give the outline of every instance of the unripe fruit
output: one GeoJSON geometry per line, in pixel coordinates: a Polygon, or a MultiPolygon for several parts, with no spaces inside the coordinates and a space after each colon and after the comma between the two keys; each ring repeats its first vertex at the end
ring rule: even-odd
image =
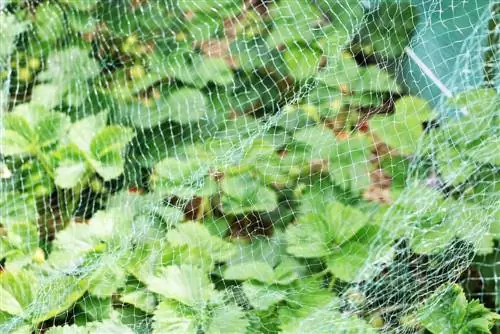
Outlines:
{"type": "Polygon", "coordinates": [[[42,264],[44,261],[45,263],[45,255],[44,251],[40,248],[37,248],[33,256],[33,260],[35,263],[42,264]]]}
{"type": "Polygon", "coordinates": [[[365,46],[364,46],[362,50],[363,50],[363,54],[365,55],[369,55],[373,54],[373,50],[374,52],[372,45],[367,45],[365,46]]]}
{"type": "Polygon", "coordinates": [[[27,82],[31,81],[32,77],[31,71],[27,68],[20,68],[17,73],[18,79],[18,80],[23,82],[27,82]]]}
{"type": "Polygon", "coordinates": [[[380,314],[378,313],[376,313],[372,315],[369,322],[375,328],[382,328],[384,325],[384,321],[380,314]]]}
{"type": "Polygon", "coordinates": [[[133,79],[141,79],[145,74],[145,70],[143,66],[139,65],[133,65],[129,70],[129,74],[132,80],[133,79]]]}
{"type": "Polygon", "coordinates": [[[42,197],[50,194],[51,192],[51,190],[43,185],[38,185],[34,188],[34,192],[35,196],[40,197],[42,197]]]}
{"type": "Polygon", "coordinates": [[[39,69],[41,64],[40,60],[37,58],[33,57],[29,59],[28,63],[28,67],[33,70],[35,71],[39,69]]]}
{"type": "Polygon", "coordinates": [[[102,182],[97,178],[95,178],[91,180],[90,185],[91,189],[95,192],[97,193],[101,193],[104,189],[104,186],[102,182]]]}
{"type": "Polygon", "coordinates": [[[137,43],[138,41],[137,36],[133,35],[129,35],[131,36],[128,36],[125,42],[125,44],[129,45],[130,46],[131,46],[137,43]]]}
{"type": "Polygon", "coordinates": [[[177,33],[175,37],[177,41],[184,41],[186,39],[186,35],[182,32],[178,32],[180,33],[177,33]]]}

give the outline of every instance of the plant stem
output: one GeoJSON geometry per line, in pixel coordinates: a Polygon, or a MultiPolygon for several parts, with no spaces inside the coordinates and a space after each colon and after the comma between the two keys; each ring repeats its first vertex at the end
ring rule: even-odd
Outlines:
{"type": "Polygon", "coordinates": [[[54,173],[51,165],[44,153],[37,148],[35,148],[33,152],[33,153],[39,161],[41,165],[45,171],[50,177],[53,181],[54,177],[54,173]]]}

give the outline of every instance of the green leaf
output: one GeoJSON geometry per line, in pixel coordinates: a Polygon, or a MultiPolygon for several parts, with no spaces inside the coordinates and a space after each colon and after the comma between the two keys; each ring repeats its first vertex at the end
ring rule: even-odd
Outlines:
{"type": "Polygon", "coordinates": [[[112,310],[112,305],[111,298],[101,298],[89,295],[88,295],[83,298],[77,303],[78,307],[82,308],[85,314],[85,317],[89,319],[89,320],[98,321],[105,319],[107,319],[111,316],[112,310]]]}
{"type": "Polygon", "coordinates": [[[129,327],[114,320],[105,320],[101,322],[89,322],[84,326],[71,325],[59,326],[49,328],[46,332],[48,334],[97,334],[101,333],[118,334],[132,334],[133,332],[129,327]]]}
{"type": "Polygon", "coordinates": [[[492,312],[475,300],[468,302],[461,287],[455,283],[451,285],[444,285],[433,294],[418,311],[418,317],[420,322],[426,329],[432,333],[447,333],[454,334],[477,333],[489,333],[495,321],[500,319],[499,315],[492,312]]]}
{"type": "Polygon", "coordinates": [[[30,312],[29,316],[33,324],[37,324],[41,322],[49,319],[65,311],[84,295],[87,289],[87,281],[81,278],[72,276],[56,276],[40,282],[40,285],[33,300],[33,305],[37,306],[30,312]]]}
{"type": "Polygon", "coordinates": [[[86,155],[74,144],[70,144],[70,145],[60,148],[55,154],[58,160],[58,164],[55,170],[55,177],[54,181],[56,185],[62,188],[69,189],[74,187],[82,181],[85,174],[88,170],[86,155]]]}
{"type": "Polygon", "coordinates": [[[39,117],[35,125],[35,129],[37,136],[37,142],[39,147],[43,148],[51,146],[57,143],[63,135],[65,135],[70,125],[70,121],[68,116],[64,114],[57,112],[42,112],[38,111],[44,115],[39,117]]]}
{"type": "Polygon", "coordinates": [[[130,287],[130,291],[125,292],[120,294],[120,301],[131,305],[147,313],[154,313],[156,306],[156,299],[152,293],[147,290],[143,288],[139,288],[135,285],[130,287]]]}
{"type": "Polygon", "coordinates": [[[316,307],[309,307],[304,309],[299,316],[291,317],[287,318],[288,321],[283,321],[281,328],[284,333],[329,333],[333,332],[338,333],[354,334],[359,333],[377,333],[377,330],[361,319],[353,315],[342,314],[339,309],[339,302],[336,298],[332,298],[329,302],[323,305],[319,305],[316,307]]]}
{"type": "Polygon", "coordinates": [[[367,54],[374,53],[382,59],[390,58],[394,58],[400,55],[405,47],[409,44],[414,29],[418,21],[417,8],[408,3],[382,3],[366,17],[365,24],[360,30],[359,34],[361,41],[361,46],[367,47],[372,50],[367,54]]]}
{"type": "Polygon", "coordinates": [[[51,109],[59,105],[62,101],[64,90],[62,86],[58,84],[45,83],[43,84],[39,84],[34,87],[32,91],[31,98],[31,103],[33,104],[42,106],[50,110],[51,109]]]}
{"type": "Polygon", "coordinates": [[[230,258],[234,253],[235,250],[232,244],[229,243],[218,237],[211,235],[207,228],[202,224],[195,222],[187,222],[178,225],[167,233],[167,239],[172,246],[186,246],[190,249],[197,248],[203,252],[212,259],[213,262],[223,262],[230,258]]]}
{"type": "Polygon", "coordinates": [[[105,181],[113,179],[121,175],[124,170],[124,158],[123,160],[124,149],[129,142],[134,138],[135,133],[132,129],[114,125],[115,126],[107,126],[97,133],[90,143],[90,153],[93,159],[92,164],[96,171],[105,181]]]}
{"type": "Polygon", "coordinates": [[[2,118],[0,136],[0,154],[7,156],[18,155],[29,153],[31,148],[30,147],[35,135],[28,121],[23,117],[17,113],[11,112],[13,113],[4,114],[2,118]]]}
{"type": "Polygon", "coordinates": [[[155,165],[150,181],[153,188],[165,194],[174,194],[183,199],[189,199],[195,196],[209,196],[215,193],[217,189],[215,182],[207,176],[208,166],[203,166],[198,159],[182,160],[178,158],[169,157],[164,159],[155,165]]]}
{"type": "Polygon", "coordinates": [[[273,21],[274,26],[267,40],[270,47],[275,47],[284,44],[290,44],[296,41],[310,41],[314,36],[314,26],[318,24],[321,20],[321,13],[316,7],[309,3],[291,0],[285,0],[274,4],[274,5],[269,8],[269,14],[273,21]]]}
{"type": "Polygon", "coordinates": [[[55,326],[48,329],[45,333],[50,334],[87,334],[89,333],[89,329],[85,327],[81,326],[73,325],[65,325],[63,326],[55,326]]]}
{"type": "Polygon", "coordinates": [[[200,83],[196,84],[197,88],[202,88],[208,84],[208,82],[212,82],[218,85],[223,86],[227,86],[233,82],[233,73],[231,69],[225,60],[221,58],[207,57],[200,57],[200,59],[193,62],[193,66],[190,70],[196,72],[199,77],[200,83]]]}
{"type": "Polygon", "coordinates": [[[149,278],[146,284],[151,291],[159,294],[168,299],[174,300],[196,309],[200,309],[208,302],[214,299],[217,295],[212,283],[210,281],[207,274],[197,267],[190,265],[170,266],[163,269],[160,276],[149,278]]]}
{"type": "Polygon", "coordinates": [[[180,88],[165,96],[161,96],[159,100],[151,108],[146,114],[141,108],[134,108],[130,116],[132,124],[141,128],[149,128],[157,126],[166,121],[177,122],[183,124],[198,121],[206,116],[208,111],[208,101],[205,95],[199,90],[191,88],[180,88]]]}
{"type": "Polygon", "coordinates": [[[370,161],[372,145],[368,138],[360,135],[356,135],[343,140],[335,140],[331,149],[329,172],[334,182],[346,190],[350,189],[356,193],[360,193],[367,189],[370,183],[370,161]]]}
{"type": "Polygon", "coordinates": [[[275,58],[270,47],[268,45],[265,39],[261,38],[255,38],[250,40],[236,39],[231,43],[230,48],[231,55],[237,59],[239,67],[243,70],[249,72],[255,71],[253,69],[264,67],[275,58]]]}
{"type": "Polygon", "coordinates": [[[186,123],[199,120],[205,116],[207,112],[207,100],[205,96],[201,91],[189,88],[183,88],[171,94],[167,99],[167,102],[164,111],[169,120],[181,123],[186,123]]]}
{"type": "Polygon", "coordinates": [[[52,43],[61,37],[65,33],[64,18],[64,14],[60,6],[56,4],[45,3],[37,7],[35,18],[35,28],[37,36],[40,40],[44,42],[48,42],[52,43]]]}
{"type": "Polygon", "coordinates": [[[294,140],[300,143],[306,144],[307,152],[307,156],[303,158],[309,160],[324,159],[328,159],[331,154],[331,149],[332,144],[336,142],[335,138],[332,131],[324,127],[318,126],[314,127],[309,127],[301,130],[294,133],[294,140]]]}
{"type": "Polygon", "coordinates": [[[357,209],[351,206],[345,205],[339,202],[334,202],[326,205],[326,218],[332,226],[334,230],[334,241],[340,244],[346,241],[356,234],[360,229],[368,223],[369,216],[357,209]]]}
{"type": "Polygon", "coordinates": [[[156,334],[170,333],[175,334],[177,333],[182,334],[188,334],[197,333],[198,329],[198,323],[195,318],[195,315],[190,313],[183,309],[183,307],[171,301],[163,301],[158,306],[154,314],[153,333],[156,334]]]}
{"type": "Polygon", "coordinates": [[[63,0],[62,3],[66,3],[65,4],[70,6],[79,11],[89,11],[93,9],[99,2],[99,0],[89,0],[82,2],[75,2],[71,0],[63,0]]]}
{"type": "Polygon", "coordinates": [[[68,136],[70,141],[75,144],[78,148],[84,152],[89,152],[90,150],[92,140],[97,132],[101,131],[106,125],[108,113],[104,111],[97,114],[89,116],[77,121],[72,124],[69,130],[68,136]]]}
{"type": "Polygon", "coordinates": [[[105,163],[117,163],[114,161],[106,161],[108,157],[112,158],[114,152],[121,152],[126,145],[132,140],[135,135],[134,130],[115,125],[111,126],[108,126],[99,131],[92,139],[90,146],[90,151],[93,158],[105,163]]]}
{"type": "Polygon", "coordinates": [[[11,14],[6,11],[2,10],[0,13],[0,31],[2,31],[2,34],[0,38],[0,45],[2,45],[0,52],[0,63],[3,63],[5,57],[9,56],[15,49],[15,43],[18,36],[25,31],[28,27],[27,22],[21,22],[15,17],[17,16],[11,14]]]}
{"type": "Polygon", "coordinates": [[[104,254],[99,257],[93,255],[91,252],[89,257],[90,261],[99,261],[90,275],[89,273],[88,282],[88,289],[91,294],[97,297],[105,298],[111,296],[124,286],[126,281],[126,272],[122,264],[123,260],[120,258],[116,258],[116,255],[104,254]]]}
{"type": "MultiPolygon", "coordinates": [[[[73,222],[69,224],[61,231],[56,234],[56,238],[53,242],[51,255],[47,261],[56,268],[70,270],[84,263],[86,255],[103,247],[103,244],[110,244],[114,240],[121,242],[132,237],[130,234],[130,222],[133,218],[130,214],[130,207],[122,207],[118,208],[109,208],[105,211],[97,211],[86,224],[81,224],[73,222]]],[[[119,245],[123,248],[123,243],[119,245]]],[[[117,260],[115,256],[114,263],[117,260]]]]}
{"type": "Polygon", "coordinates": [[[8,313],[14,315],[18,315],[18,316],[22,315],[23,311],[24,311],[22,306],[19,303],[15,297],[7,290],[0,286],[0,310],[8,313]]]}
{"type": "Polygon", "coordinates": [[[419,139],[424,132],[422,123],[426,120],[431,120],[432,113],[427,102],[415,97],[409,96],[399,99],[395,104],[395,114],[388,116],[376,116],[370,119],[369,124],[375,135],[380,138],[383,142],[396,149],[403,154],[408,155],[415,153],[417,151],[419,139]]]}
{"type": "Polygon", "coordinates": [[[254,308],[258,310],[268,310],[271,306],[283,301],[287,297],[287,293],[286,288],[265,284],[256,283],[252,282],[244,282],[242,286],[243,291],[248,300],[250,305],[254,308]]]}
{"type": "Polygon", "coordinates": [[[50,82],[54,84],[61,85],[61,88],[65,90],[69,89],[71,84],[79,83],[83,85],[83,82],[96,76],[100,73],[100,69],[96,60],[89,57],[89,53],[87,50],[77,47],[71,47],[63,50],[50,53],[47,62],[47,69],[38,75],[37,79],[43,82],[50,82]]]}
{"type": "Polygon", "coordinates": [[[236,0],[206,0],[198,3],[194,3],[190,0],[177,0],[177,5],[180,10],[185,11],[189,11],[204,12],[212,10],[214,11],[219,10],[225,7],[234,3],[240,3],[236,0]]]}
{"type": "Polygon", "coordinates": [[[213,311],[211,320],[205,333],[210,334],[221,334],[225,333],[244,334],[247,332],[247,327],[249,324],[249,322],[244,311],[240,307],[236,305],[224,305],[218,307],[213,311]]]}
{"type": "Polygon", "coordinates": [[[335,237],[335,232],[332,225],[321,214],[309,213],[300,217],[295,225],[288,227],[286,231],[287,243],[287,252],[297,257],[308,258],[313,258],[322,257],[330,254],[333,248],[332,242],[335,237]]]}
{"type": "Polygon", "coordinates": [[[8,227],[7,239],[10,245],[20,250],[25,254],[29,254],[37,248],[39,244],[39,233],[38,228],[35,224],[28,222],[14,222],[7,225],[8,227]]]}
{"type": "Polygon", "coordinates": [[[269,284],[275,283],[274,282],[275,277],[273,269],[267,262],[255,261],[249,261],[251,262],[246,262],[229,266],[223,273],[223,277],[228,280],[254,280],[269,284]]]}
{"type": "Polygon", "coordinates": [[[400,88],[395,79],[391,77],[387,71],[380,69],[376,66],[372,65],[364,67],[358,66],[355,60],[350,56],[338,56],[329,58],[326,68],[318,74],[317,78],[322,82],[329,86],[334,87],[342,86],[346,89],[351,92],[361,93],[365,94],[377,92],[383,93],[386,92],[400,92],[400,88]]]}
{"type": "Polygon", "coordinates": [[[366,245],[355,241],[350,241],[343,245],[341,249],[329,255],[326,261],[328,267],[331,273],[336,277],[344,281],[350,282],[354,281],[357,276],[358,272],[363,266],[369,254],[370,249],[370,245],[366,245]]]}
{"type": "Polygon", "coordinates": [[[0,310],[19,316],[26,317],[25,311],[29,306],[32,303],[35,292],[38,286],[38,282],[32,272],[25,270],[15,271],[3,272],[0,276],[0,293],[2,297],[0,300],[0,310]]]}
{"type": "Polygon", "coordinates": [[[233,73],[227,62],[222,58],[210,57],[192,53],[191,50],[184,50],[182,49],[170,54],[166,57],[162,54],[155,54],[151,59],[150,72],[157,73],[163,76],[167,74],[179,80],[188,85],[192,85],[198,88],[204,88],[210,81],[221,86],[227,86],[233,82],[233,73]]]}
{"type": "Polygon", "coordinates": [[[285,247],[286,243],[283,233],[276,232],[271,238],[260,236],[256,236],[252,238],[252,243],[244,240],[235,240],[235,244],[236,252],[231,259],[227,261],[228,266],[253,261],[265,262],[274,267],[278,265],[286,255],[286,251],[285,247]]]}
{"type": "Polygon", "coordinates": [[[320,60],[321,56],[321,52],[307,46],[303,47],[289,47],[285,52],[283,56],[285,64],[287,68],[289,75],[296,80],[304,80],[309,78],[315,75],[318,70],[320,60]]]}
{"type": "Polygon", "coordinates": [[[222,181],[221,186],[224,193],[222,197],[222,206],[225,213],[235,215],[247,212],[258,211],[268,212],[274,210],[278,205],[276,193],[264,185],[260,184],[253,178],[247,174],[225,177],[222,181]]]}
{"type": "Polygon", "coordinates": [[[333,1],[327,0],[319,0],[315,3],[321,9],[322,13],[327,15],[331,19],[331,24],[334,28],[336,32],[328,35],[328,37],[337,37],[339,34],[346,44],[352,36],[353,33],[357,31],[359,25],[362,21],[364,14],[364,9],[363,4],[356,0],[337,0],[333,1]]]}

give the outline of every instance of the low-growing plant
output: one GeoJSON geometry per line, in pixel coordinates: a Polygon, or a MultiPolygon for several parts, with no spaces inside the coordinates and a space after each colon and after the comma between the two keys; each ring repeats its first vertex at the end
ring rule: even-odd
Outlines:
{"type": "Polygon", "coordinates": [[[357,1],[241,1],[237,0],[175,1],[7,1],[1,11],[1,64],[0,183],[0,331],[22,333],[292,333],[315,332],[369,333],[387,330],[428,331],[432,333],[488,333],[498,316],[477,301],[468,301],[461,287],[451,283],[465,268],[470,254],[491,255],[500,237],[498,202],[498,94],[493,88],[479,88],[457,94],[448,105],[466,115],[455,118],[444,117],[426,101],[410,94],[383,63],[400,57],[414,30],[417,8],[411,5],[384,4],[369,11],[357,1]],[[446,251],[463,244],[457,255],[446,251]]]}

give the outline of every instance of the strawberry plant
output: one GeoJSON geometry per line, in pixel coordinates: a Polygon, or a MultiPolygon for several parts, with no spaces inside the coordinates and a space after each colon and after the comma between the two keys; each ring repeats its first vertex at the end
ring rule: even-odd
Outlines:
{"type": "Polygon", "coordinates": [[[1,2],[0,103],[0,330],[8,333],[264,333],[419,331],[461,333],[488,332],[498,317],[480,302],[467,300],[461,287],[451,283],[464,271],[471,255],[491,257],[499,240],[497,175],[498,94],[494,88],[477,88],[458,93],[447,101],[458,117],[445,117],[429,102],[410,94],[390,68],[408,45],[419,17],[417,8],[409,4],[384,4],[372,9],[357,1],[238,0],[16,1],[1,2]]]}

